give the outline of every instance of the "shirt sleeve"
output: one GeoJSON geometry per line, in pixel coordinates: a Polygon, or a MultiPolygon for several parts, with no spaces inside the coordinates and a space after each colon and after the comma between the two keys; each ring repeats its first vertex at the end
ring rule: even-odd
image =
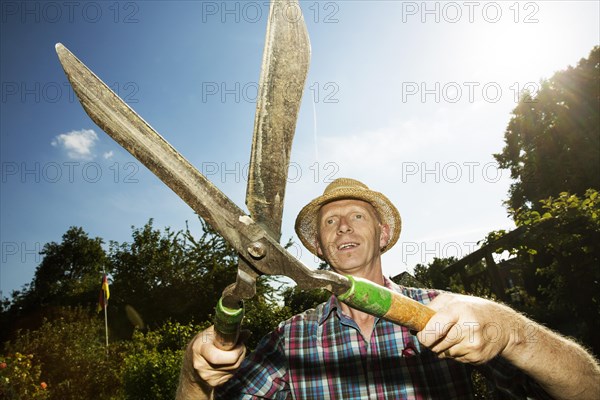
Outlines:
{"type": "Polygon", "coordinates": [[[496,389],[506,395],[513,399],[525,399],[552,400],[553,398],[549,395],[531,378],[519,369],[500,357],[496,357],[486,364],[477,368],[485,377],[493,382],[496,389]]]}
{"type": "Polygon", "coordinates": [[[247,356],[240,367],[229,381],[215,389],[214,399],[250,399],[261,398],[282,400],[290,398],[290,392],[287,377],[287,363],[284,350],[284,337],[281,325],[280,327],[264,337],[260,342],[254,352],[247,356]]]}

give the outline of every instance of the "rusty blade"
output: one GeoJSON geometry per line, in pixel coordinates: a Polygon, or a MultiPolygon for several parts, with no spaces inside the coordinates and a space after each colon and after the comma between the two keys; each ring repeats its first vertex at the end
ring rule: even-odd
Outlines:
{"type": "Polygon", "coordinates": [[[232,223],[245,214],[185,159],[145,121],[64,46],[60,43],[56,45],[56,50],[64,70],[85,111],[97,125],[153,172],[221,234],[234,243],[241,240],[232,223]]]}
{"type": "Polygon", "coordinates": [[[304,20],[297,0],[280,0],[271,2],[264,49],[254,125],[246,203],[253,219],[267,230],[277,241],[280,237],[284,198],[292,143],[310,59],[310,43],[304,20]]]}
{"type": "Polygon", "coordinates": [[[64,70],[85,111],[96,124],[149,169],[229,242],[236,251],[254,268],[261,273],[275,275],[286,275],[305,288],[321,287],[337,294],[343,293],[349,288],[350,284],[347,278],[329,271],[314,271],[305,266],[291,255],[260,226],[249,217],[180,154],[145,121],[66,48],[61,44],[56,44],[56,50],[64,70]],[[260,253],[255,250],[258,246],[260,253]]]}
{"type": "MultiPolygon", "coordinates": [[[[261,225],[274,240],[280,240],[284,197],[293,138],[302,95],[310,60],[310,45],[307,31],[298,2],[294,0],[271,1],[266,34],[256,108],[246,200],[247,206],[254,221],[261,225]]],[[[223,294],[222,302],[226,307],[237,308],[240,300],[251,298],[255,293],[255,277],[245,260],[240,257],[236,283],[227,287],[223,294]]]]}

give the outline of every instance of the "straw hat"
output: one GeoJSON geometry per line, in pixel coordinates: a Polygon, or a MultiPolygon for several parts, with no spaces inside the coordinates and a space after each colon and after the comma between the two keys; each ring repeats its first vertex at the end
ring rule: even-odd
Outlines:
{"type": "Polygon", "coordinates": [[[401,218],[397,209],[386,196],[378,192],[372,191],[364,184],[356,180],[347,178],[338,178],[328,185],[325,189],[323,194],[312,201],[301,210],[296,219],[295,228],[297,234],[304,245],[311,253],[318,255],[315,245],[317,234],[318,214],[320,209],[324,204],[343,199],[355,199],[365,201],[371,204],[375,209],[383,224],[388,224],[390,231],[390,237],[386,245],[381,248],[382,253],[390,249],[397,241],[399,237],[401,229],[401,218]]]}

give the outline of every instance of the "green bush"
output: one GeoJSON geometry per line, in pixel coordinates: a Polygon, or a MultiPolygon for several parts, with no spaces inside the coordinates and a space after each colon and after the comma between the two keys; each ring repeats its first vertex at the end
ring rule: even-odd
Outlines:
{"type": "Polygon", "coordinates": [[[122,383],[125,400],[150,400],[173,399],[175,396],[184,348],[194,335],[208,325],[198,326],[191,324],[183,325],[169,321],[155,331],[149,331],[145,333],[138,331],[134,332],[132,341],[127,344],[127,352],[121,372],[122,383]]]}
{"type": "Polygon", "coordinates": [[[41,370],[39,364],[33,364],[33,355],[24,355],[18,352],[10,356],[0,356],[0,398],[10,400],[30,399],[35,400],[48,399],[49,394],[47,384],[40,380],[41,370]]]}
{"type": "MultiPolygon", "coordinates": [[[[38,330],[22,332],[14,342],[6,343],[6,349],[9,354],[24,353],[33,355],[31,361],[41,368],[40,379],[48,383],[49,399],[66,400],[74,400],[98,398],[107,399],[113,398],[118,394],[119,386],[114,384],[119,380],[118,374],[121,356],[113,344],[107,356],[104,341],[104,328],[100,319],[85,310],[66,308],[60,310],[58,319],[46,320],[38,330]]],[[[30,399],[26,395],[23,399],[30,399]]]]}
{"type": "Polygon", "coordinates": [[[182,351],[165,350],[161,351],[153,349],[130,355],[125,358],[122,376],[123,383],[124,397],[129,400],[172,399],[175,397],[182,357],[182,351]]]}

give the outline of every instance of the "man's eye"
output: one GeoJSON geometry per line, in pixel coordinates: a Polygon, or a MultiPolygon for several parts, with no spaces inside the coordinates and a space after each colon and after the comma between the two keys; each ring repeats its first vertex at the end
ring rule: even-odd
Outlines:
{"type": "Polygon", "coordinates": [[[332,219],[327,219],[326,222],[327,225],[332,225],[334,222],[334,220],[332,219]]]}
{"type": "Polygon", "coordinates": [[[363,215],[361,214],[356,214],[355,217],[357,219],[362,219],[363,217],[363,215]]]}

